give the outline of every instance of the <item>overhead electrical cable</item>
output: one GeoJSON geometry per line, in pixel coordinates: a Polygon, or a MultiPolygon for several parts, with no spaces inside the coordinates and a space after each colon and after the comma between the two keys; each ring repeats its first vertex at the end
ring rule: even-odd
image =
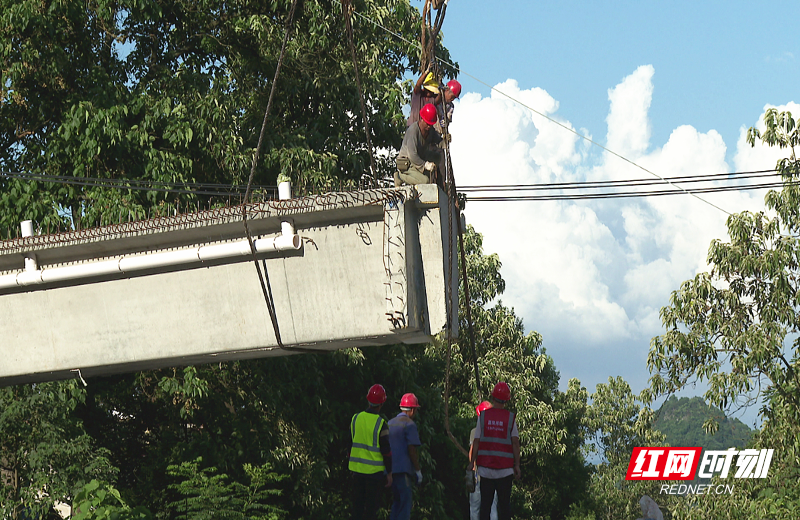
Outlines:
{"type": "MultiPolygon", "coordinates": [[[[454,64],[436,56],[437,60],[453,68],[459,72],[471,78],[492,90],[568,131],[639,169],[672,185],[687,194],[692,196],[706,204],[730,216],[731,213],[709,201],[682,187],[667,180],[663,177],[597,142],[566,125],[535,109],[523,102],[496,88],[463,70],[454,64]]],[[[411,45],[419,48],[419,45],[412,42],[396,32],[392,31],[376,21],[369,18],[359,13],[355,13],[360,17],[398,38],[411,45]]]]}
{"type": "MultiPolygon", "coordinates": [[[[523,195],[504,195],[468,196],[467,200],[472,202],[479,201],[540,201],[573,200],[607,199],[618,198],[638,198],[671,195],[685,195],[685,190],[671,190],[643,191],[565,194],[523,195]]],[[[788,185],[799,185],[800,182],[783,182],[765,183],[756,185],[736,186],[722,186],[693,189],[690,193],[714,193],[732,191],[743,191],[776,188],[788,185]]]]}
{"type": "MultiPolygon", "coordinates": [[[[655,187],[671,185],[656,179],[638,179],[502,185],[472,185],[459,187],[458,191],[470,195],[468,200],[574,200],[604,198],[621,198],[684,194],[684,190],[657,190],[613,191],[612,188],[655,187]],[[557,193],[553,194],[508,196],[480,196],[481,193],[563,191],[583,190],[581,193],[571,194],[557,193]],[[586,190],[604,190],[595,192],[586,190]]],[[[151,191],[165,193],[199,195],[218,197],[233,197],[241,194],[245,186],[203,183],[176,183],[146,180],[122,179],[111,179],[33,174],[18,172],[0,172],[0,177],[68,185],[125,190],[151,191]]],[[[692,193],[709,193],[727,191],[745,191],[780,187],[788,183],[777,178],[773,181],[762,182],[768,178],[778,177],[775,170],[756,171],[674,177],[668,180],[680,180],[683,184],[713,182],[718,184],[705,187],[689,188],[692,193]],[[745,179],[760,179],[761,182],[750,184],[731,184],[745,179]]],[[[259,185],[250,187],[274,191],[277,187],[269,185],[259,185]]]]}
{"type": "MultiPolygon", "coordinates": [[[[540,190],[551,189],[587,189],[617,187],[663,185],[668,184],[657,179],[646,178],[641,179],[604,180],[598,181],[579,181],[555,183],[543,183],[496,185],[470,185],[461,187],[459,191],[484,191],[520,189],[536,189],[540,190]]],[[[738,181],[742,179],[778,177],[777,170],[760,170],[762,171],[739,172],[717,174],[684,176],[666,178],[673,181],[679,180],[683,183],[738,181]]]]}

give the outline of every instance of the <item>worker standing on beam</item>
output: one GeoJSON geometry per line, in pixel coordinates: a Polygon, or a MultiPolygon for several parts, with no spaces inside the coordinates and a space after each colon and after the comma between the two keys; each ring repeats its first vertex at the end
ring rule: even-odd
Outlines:
{"type": "Polygon", "coordinates": [[[417,448],[421,445],[417,428],[414,419],[420,406],[414,393],[406,393],[401,397],[400,408],[401,412],[394,418],[389,421],[389,437],[393,458],[393,479],[392,483],[393,499],[390,520],[409,520],[413,503],[413,487],[422,483],[423,476],[420,467],[417,448]]]}
{"type": "Polygon", "coordinates": [[[352,520],[375,520],[382,486],[392,487],[392,459],[387,422],[379,414],[381,408],[386,399],[386,393],[383,385],[375,384],[369,390],[367,395],[368,407],[365,411],[354,414],[350,427],[352,443],[349,461],[349,468],[353,475],[353,489],[352,520]]]}
{"type": "Polygon", "coordinates": [[[407,128],[399,153],[396,159],[397,168],[394,177],[396,187],[403,183],[416,185],[431,183],[431,178],[436,178],[437,169],[442,162],[443,156],[440,146],[442,142],[442,138],[433,128],[437,121],[437,113],[434,104],[427,104],[420,109],[418,121],[407,128]]]}
{"type": "Polygon", "coordinates": [[[433,76],[433,73],[426,71],[418,79],[412,92],[411,101],[411,109],[410,114],[407,120],[407,128],[420,119],[419,112],[422,107],[429,103],[436,105],[440,93],[439,86],[433,76]]]}
{"type": "Polygon", "coordinates": [[[473,470],[477,465],[477,472],[481,479],[481,495],[480,520],[490,520],[490,513],[495,491],[498,498],[498,520],[511,520],[510,500],[513,478],[521,479],[519,436],[514,414],[504,408],[511,395],[509,386],[504,382],[499,382],[495,386],[491,395],[491,408],[484,410],[478,418],[472,452],[468,469],[473,470]]]}

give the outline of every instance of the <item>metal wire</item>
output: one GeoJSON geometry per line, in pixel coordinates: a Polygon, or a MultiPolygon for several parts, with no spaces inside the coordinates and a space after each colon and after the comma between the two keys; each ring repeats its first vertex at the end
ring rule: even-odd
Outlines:
{"type": "MultiPolygon", "coordinates": [[[[731,213],[693,193],[684,189],[679,186],[668,181],[663,177],[606,147],[566,125],[547,115],[534,109],[521,101],[505,93],[474,76],[462,70],[456,65],[437,57],[436,59],[453,68],[459,72],[468,76],[492,90],[514,102],[522,106],[562,128],[630,164],[642,170],[651,175],[671,184],[676,188],[694,197],[704,203],[711,206],[727,215],[731,215],[731,213]]],[[[401,35],[385,27],[379,23],[357,12],[358,16],[382,29],[392,35],[413,46],[417,46],[401,35]]]]}
{"type": "MultiPolygon", "coordinates": [[[[297,0],[293,0],[286,24],[284,37],[264,116],[256,149],[254,154],[250,173],[244,199],[245,204],[249,202],[249,197],[268,119],[271,109],[282,64],[285,54],[286,47],[291,31],[297,0]]],[[[249,227],[246,206],[242,210],[242,221],[245,229],[253,260],[271,320],[277,344],[282,350],[284,347],[281,337],[273,298],[271,292],[266,262],[264,262],[264,270],[263,275],[257,259],[255,245],[249,227]]]]}

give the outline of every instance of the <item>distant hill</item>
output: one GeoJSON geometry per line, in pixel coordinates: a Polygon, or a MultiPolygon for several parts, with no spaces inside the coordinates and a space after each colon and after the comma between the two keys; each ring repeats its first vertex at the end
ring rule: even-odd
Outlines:
{"type": "Polygon", "coordinates": [[[738,419],[726,417],[722,411],[707,405],[701,397],[683,398],[678,399],[673,394],[662,406],[653,427],[665,434],[667,442],[672,446],[703,447],[704,449],[723,450],[733,447],[744,448],[752,434],[752,430],[738,419]],[[715,417],[719,423],[719,429],[714,435],[707,435],[703,429],[703,424],[709,417],[715,417]]]}

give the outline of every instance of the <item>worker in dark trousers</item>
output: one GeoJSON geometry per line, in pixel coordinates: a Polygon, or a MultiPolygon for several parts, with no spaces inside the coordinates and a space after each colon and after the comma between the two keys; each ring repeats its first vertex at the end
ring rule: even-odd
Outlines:
{"type": "MultiPolygon", "coordinates": [[[[480,506],[481,502],[480,481],[480,477],[475,478],[473,475],[475,487],[474,491],[470,492],[469,496],[470,516],[470,520],[480,520],[480,506]]],[[[497,494],[495,493],[491,509],[490,520],[498,520],[497,507],[497,494]]],[[[473,461],[473,453],[476,428],[473,428],[470,434],[469,451],[469,458],[473,461]]],[[[482,401],[476,408],[476,414],[479,418],[481,413],[491,407],[491,403],[487,401],[482,401]]]]}
{"type": "Polygon", "coordinates": [[[490,513],[494,496],[497,492],[498,503],[497,508],[499,520],[511,520],[510,502],[513,479],[521,479],[519,436],[514,414],[504,408],[511,395],[510,389],[505,382],[498,382],[491,395],[491,407],[482,412],[477,421],[469,470],[477,466],[477,471],[481,481],[480,487],[481,493],[480,520],[490,520],[490,513]]]}
{"type": "Polygon", "coordinates": [[[421,445],[417,427],[413,420],[420,406],[417,397],[412,393],[406,393],[401,397],[400,408],[401,412],[394,418],[389,421],[389,437],[393,460],[393,502],[390,515],[390,520],[409,520],[413,503],[413,487],[422,483],[422,476],[417,449],[421,445]]]}
{"type": "Polygon", "coordinates": [[[382,385],[374,384],[367,393],[368,408],[364,411],[356,414],[352,418],[350,427],[352,443],[349,461],[349,466],[353,479],[352,520],[375,520],[382,487],[392,487],[392,461],[388,427],[387,423],[379,414],[381,408],[386,399],[386,392],[382,385]]]}
{"type": "Polygon", "coordinates": [[[438,84],[434,78],[432,73],[426,71],[418,79],[412,92],[411,101],[411,109],[410,114],[407,120],[407,127],[415,123],[419,120],[419,110],[428,103],[436,105],[439,101],[439,96],[440,92],[438,84]]]}
{"type": "Polygon", "coordinates": [[[420,117],[418,121],[407,128],[399,153],[396,159],[397,169],[395,173],[395,186],[399,186],[403,183],[415,185],[431,183],[431,177],[435,176],[444,158],[440,146],[442,138],[433,128],[437,120],[436,108],[431,104],[426,104],[419,112],[420,117]]]}

